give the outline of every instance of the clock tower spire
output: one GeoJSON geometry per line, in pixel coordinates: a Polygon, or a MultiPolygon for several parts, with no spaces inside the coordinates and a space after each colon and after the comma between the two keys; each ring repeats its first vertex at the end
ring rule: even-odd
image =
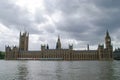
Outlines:
{"type": "Polygon", "coordinates": [[[108,30],[106,31],[105,44],[107,49],[111,47],[111,38],[110,38],[108,30]]]}
{"type": "Polygon", "coordinates": [[[60,36],[58,34],[58,39],[56,45],[56,49],[61,49],[61,45],[60,36]]]}

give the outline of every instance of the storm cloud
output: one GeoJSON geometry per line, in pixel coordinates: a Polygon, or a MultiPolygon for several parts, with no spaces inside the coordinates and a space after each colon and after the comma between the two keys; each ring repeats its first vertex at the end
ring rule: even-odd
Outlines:
{"type": "Polygon", "coordinates": [[[104,39],[106,31],[108,30],[110,34],[112,39],[112,43],[114,47],[114,48],[119,47],[120,41],[119,33],[120,31],[120,14],[120,1],[118,0],[67,0],[35,0],[38,3],[33,4],[34,0],[31,0],[33,2],[29,9],[28,7],[30,3],[29,0],[26,0],[25,5],[21,5],[24,3],[24,0],[20,0],[22,1],[22,3],[16,4],[18,2],[14,0],[3,0],[1,1],[0,2],[0,24],[2,25],[1,29],[4,28],[4,30],[0,30],[0,50],[4,51],[4,46],[10,44],[10,45],[14,44],[18,45],[19,36],[19,32],[27,30],[30,34],[30,38],[29,45],[30,45],[29,49],[32,50],[36,49],[39,50],[41,44],[49,44],[51,48],[55,48],[57,37],[59,35],[61,36],[62,46],[63,48],[67,48],[66,44],[72,43],[74,44],[74,48],[77,49],[86,48],[86,44],[90,44],[92,47],[93,45],[92,49],[96,49],[98,44],[104,44],[104,39]],[[7,40],[11,37],[11,41],[7,40]],[[37,8],[33,6],[38,5],[37,8]],[[39,4],[43,4],[40,7],[39,4]],[[34,9],[34,11],[31,10],[34,9]]]}

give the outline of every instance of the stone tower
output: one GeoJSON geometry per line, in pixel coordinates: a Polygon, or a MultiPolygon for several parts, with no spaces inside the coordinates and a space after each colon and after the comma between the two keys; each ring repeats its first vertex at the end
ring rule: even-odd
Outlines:
{"type": "Polygon", "coordinates": [[[19,47],[19,50],[22,51],[28,51],[28,45],[29,37],[29,33],[26,32],[22,33],[20,32],[19,47]]]}
{"type": "Polygon", "coordinates": [[[56,45],[56,49],[61,49],[61,45],[60,36],[58,36],[58,39],[56,45]]]}
{"type": "Polygon", "coordinates": [[[111,47],[111,39],[109,35],[109,32],[107,30],[105,40],[106,49],[107,49],[111,47]]]}
{"type": "Polygon", "coordinates": [[[105,41],[106,51],[108,54],[108,58],[112,58],[113,48],[111,44],[111,37],[109,36],[109,32],[108,31],[106,32],[105,41]]]}
{"type": "Polygon", "coordinates": [[[73,44],[69,44],[69,49],[72,50],[73,50],[73,44]]]}

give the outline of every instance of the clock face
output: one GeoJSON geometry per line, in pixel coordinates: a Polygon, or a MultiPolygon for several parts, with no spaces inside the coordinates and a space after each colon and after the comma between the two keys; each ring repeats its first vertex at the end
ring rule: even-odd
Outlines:
{"type": "Polygon", "coordinates": [[[106,40],[109,41],[110,41],[110,39],[106,40]]]}

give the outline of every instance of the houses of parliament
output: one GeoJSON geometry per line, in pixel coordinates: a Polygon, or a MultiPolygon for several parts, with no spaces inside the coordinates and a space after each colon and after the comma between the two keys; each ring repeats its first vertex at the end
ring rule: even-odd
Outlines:
{"type": "Polygon", "coordinates": [[[13,46],[15,47],[5,46],[5,53],[6,51],[5,58],[7,60],[25,60],[23,59],[31,60],[29,59],[36,60],[112,60],[113,58],[112,54],[113,52],[113,46],[111,44],[111,38],[108,31],[106,31],[105,42],[105,48],[104,45],[98,45],[98,48],[95,50],[91,50],[89,49],[89,45],[87,46],[87,50],[75,50],[73,49],[73,45],[68,45],[68,49],[63,49],[61,46],[61,41],[59,35],[56,43],[56,49],[49,49],[49,45],[41,45],[41,50],[35,51],[29,51],[28,49],[29,33],[26,32],[22,33],[20,31],[19,46],[20,47],[13,46]]]}

